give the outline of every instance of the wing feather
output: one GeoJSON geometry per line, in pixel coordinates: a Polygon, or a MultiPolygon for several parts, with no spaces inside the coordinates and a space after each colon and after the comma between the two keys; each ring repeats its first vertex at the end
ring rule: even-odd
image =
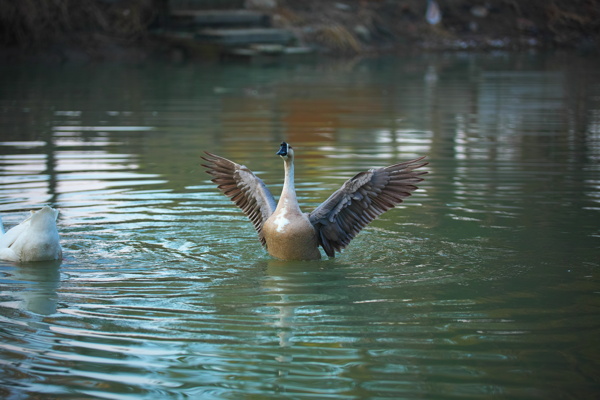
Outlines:
{"type": "Polygon", "coordinates": [[[417,188],[416,184],[424,179],[420,177],[428,172],[415,170],[429,164],[421,161],[424,157],[417,159],[359,173],[347,181],[323,203],[309,214],[309,218],[318,233],[320,243],[328,256],[332,257],[348,245],[353,238],[368,224],[383,213],[399,204],[417,188]]]}
{"type": "Polygon", "coordinates": [[[264,223],[275,210],[276,204],[273,196],[262,180],[256,176],[253,172],[244,166],[227,159],[205,151],[206,156],[200,157],[208,163],[201,165],[208,169],[205,171],[213,177],[212,182],[216,183],[219,190],[240,208],[253,224],[259,236],[261,243],[266,247],[266,242],[262,230],[264,223]]]}

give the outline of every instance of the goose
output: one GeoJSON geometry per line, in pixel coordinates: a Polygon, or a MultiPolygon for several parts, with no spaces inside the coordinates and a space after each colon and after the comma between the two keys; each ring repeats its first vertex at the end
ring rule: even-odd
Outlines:
{"type": "Polygon", "coordinates": [[[375,168],[358,174],[348,180],[324,202],[309,213],[303,213],[299,206],[294,184],[294,150],[288,143],[282,142],[276,154],[283,159],[285,172],[284,183],[281,195],[277,203],[264,182],[245,166],[209,152],[200,157],[208,163],[202,165],[220,191],[228,197],[248,216],[257,232],[261,242],[271,256],[284,260],[316,260],[321,258],[320,245],[328,257],[335,257],[336,252],[341,252],[362,229],[381,214],[399,204],[418,187],[414,185],[423,180],[420,176],[428,172],[415,170],[429,164],[421,161],[424,157],[380,168],[375,168]]]}
{"type": "Polygon", "coordinates": [[[58,211],[48,206],[45,206],[36,212],[32,211],[30,216],[20,223],[9,230],[5,233],[0,220],[0,259],[9,261],[20,262],[56,260],[61,259],[62,254],[56,222],[58,211]]]}

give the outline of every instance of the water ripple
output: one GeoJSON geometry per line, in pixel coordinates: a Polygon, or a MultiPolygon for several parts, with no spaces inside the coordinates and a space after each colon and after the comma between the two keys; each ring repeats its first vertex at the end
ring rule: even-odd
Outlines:
{"type": "Polygon", "coordinates": [[[598,223],[598,73],[576,57],[545,70],[546,56],[479,55],[429,56],[416,59],[386,59],[263,68],[233,65],[126,68],[45,69],[38,74],[11,71],[0,95],[0,175],[0,209],[5,226],[17,225],[31,210],[47,203],[61,210],[58,224],[64,251],[63,261],[26,264],[0,263],[0,398],[245,399],[473,398],[592,398],[598,391],[598,223]],[[282,262],[268,257],[246,217],[215,189],[200,164],[201,150],[213,151],[252,168],[277,195],[282,188],[283,170],[274,145],[286,138],[297,150],[297,190],[302,208],[308,212],[358,172],[427,154],[429,174],[414,195],[363,230],[337,258],[311,262],[282,262]],[[103,96],[80,96],[82,86],[103,96]]]}

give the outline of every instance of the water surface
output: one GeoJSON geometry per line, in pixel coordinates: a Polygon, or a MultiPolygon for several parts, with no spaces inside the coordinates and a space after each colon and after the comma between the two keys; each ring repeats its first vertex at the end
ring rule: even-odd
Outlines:
{"type": "Polygon", "coordinates": [[[9,399],[124,399],[189,398],[216,399],[488,399],[593,399],[600,393],[600,279],[600,77],[598,60],[573,56],[498,53],[486,55],[435,55],[277,66],[207,65],[82,66],[2,68],[0,82],[0,215],[8,228],[45,203],[58,208],[64,258],[61,262],[18,264],[0,261],[0,396],[9,399]],[[310,211],[349,178],[361,170],[427,155],[429,175],[414,195],[365,229],[339,257],[315,262],[285,262],[272,259],[260,246],[251,224],[208,180],[198,158],[204,149],[249,166],[279,195],[283,177],[282,161],[274,155],[284,138],[295,147],[297,188],[303,208],[310,211]]]}

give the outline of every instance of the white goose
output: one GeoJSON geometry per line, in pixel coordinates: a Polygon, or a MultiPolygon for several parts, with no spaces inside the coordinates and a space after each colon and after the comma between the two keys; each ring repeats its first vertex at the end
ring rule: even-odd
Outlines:
{"type": "Polygon", "coordinates": [[[310,213],[304,213],[300,210],[294,185],[294,150],[284,141],[276,154],[284,158],[285,178],[282,193],[277,204],[263,181],[247,168],[227,159],[208,152],[203,159],[208,162],[204,167],[208,168],[207,173],[213,176],[212,182],[242,210],[249,217],[258,233],[261,242],[272,256],[286,260],[306,260],[321,259],[319,244],[329,257],[334,257],[336,251],[341,252],[362,229],[379,215],[399,204],[417,188],[414,184],[423,180],[420,176],[428,172],[413,170],[428,165],[421,158],[359,173],[347,181],[323,203],[310,213]]]}
{"type": "Polygon", "coordinates": [[[62,257],[62,250],[59,242],[59,238],[56,221],[59,212],[45,205],[43,208],[36,212],[32,211],[30,216],[18,225],[15,226],[5,233],[0,220],[0,259],[18,262],[57,260],[62,257]]]}

